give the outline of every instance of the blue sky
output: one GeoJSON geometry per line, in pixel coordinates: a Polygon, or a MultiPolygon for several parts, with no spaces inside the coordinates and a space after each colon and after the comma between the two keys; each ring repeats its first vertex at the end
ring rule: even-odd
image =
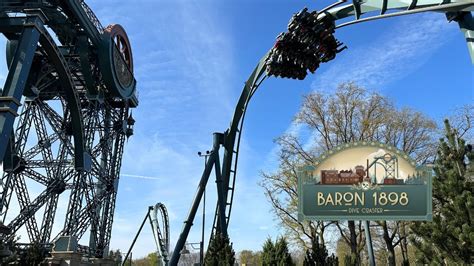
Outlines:
{"type": "MultiPolygon", "coordinates": [[[[249,0],[237,1],[145,0],[129,1],[87,0],[103,24],[118,23],[125,27],[132,43],[136,78],[138,82],[140,106],[132,112],[136,120],[135,134],[126,144],[114,223],[111,248],[127,250],[148,206],[160,202],[165,203],[170,214],[171,230],[171,245],[174,246],[188,211],[202,171],[203,159],[198,157],[196,152],[211,149],[213,132],[223,132],[229,124],[233,109],[245,81],[259,60],[273,44],[278,33],[284,31],[291,15],[305,6],[318,9],[333,3],[329,1],[249,0]]],[[[270,78],[260,87],[248,110],[242,142],[236,192],[229,234],[236,250],[260,248],[267,236],[276,236],[281,233],[261,189],[257,184],[262,170],[270,171],[275,169],[275,146],[273,139],[295,128],[291,120],[299,108],[303,95],[315,90],[333,90],[339,82],[354,81],[370,90],[375,90],[394,99],[397,106],[413,108],[439,120],[461,105],[474,102],[474,74],[464,39],[456,24],[447,22],[443,14],[422,14],[350,26],[336,31],[336,37],[350,47],[333,61],[322,66],[315,75],[310,75],[303,81],[270,78]]],[[[150,229],[146,227],[134,248],[134,257],[144,256],[155,249],[150,229]]],[[[208,186],[207,222],[209,230],[215,204],[215,182],[211,179],[208,186]]],[[[199,211],[188,241],[199,242],[202,215],[199,211]]],[[[0,67],[0,79],[4,79],[6,69],[3,63],[0,67]]]]}

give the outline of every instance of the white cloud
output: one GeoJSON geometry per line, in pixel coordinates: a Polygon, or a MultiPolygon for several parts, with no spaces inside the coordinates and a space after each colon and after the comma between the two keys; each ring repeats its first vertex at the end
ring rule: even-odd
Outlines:
{"type": "MultiPolygon", "coordinates": [[[[317,90],[321,90],[334,89],[339,83],[347,81],[353,81],[368,88],[380,88],[411,73],[424,64],[429,59],[430,55],[444,45],[457,31],[457,25],[453,24],[449,24],[443,14],[434,14],[419,14],[414,16],[402,18],[398,18],[398,24],[392,28],[388,29],[372,42],[361,47],[346,50],[339,54],[335,60],[329,63],[329,68],[320,75],[316,74],[315,78],[312,84],[312,89],[317,90]]],[[[342,28],[336,31],[349,30],[342,28]]],[[[350,40],[347,40],[348,45],[350,46],[350,40]]]]}
{"type": "MultiPolygon", "coordinates": [[[[142,12],[154,9],[154,16],[138,16],[135,21],[126,21],[126,28],[130,35],[134,51],[135,69],[140,97],[140,106],[132,112],[137,121],[135,128],[136,133],[127,143],[123,160],[122,175],[121,184],[127,190],[119,191],[111,247],[125,249],[130,244],[147,207],[161,201],[167,206],[171,225],[171,247],[178,237],[187,214],[203,169],[203,160],[197,156],[197,151],[208,150],[212,147],[212,132],[225,130],[231,111],[230,104],[233,100],[229,80],[232,74],[233,57],[230,37],[220,28],[210,3],[197,3],[190,1],[179,1],[167,3],[156,10],[156,3],[143,1],[141,6],[136,4],[121,6],[112,17],[106,9],[99,8],[98,16],[107,15],[107,21],[122,21],[123,14],[142,12]],[[134,182],[134,178],[146,178],[154,181],[134,182]],[[141,25],[154,25],[145,27],[141,25]]],[[[145,231],[134,249],[134,257],[139,257],[153,251],[155,245],[150,233],[145,231]]],[[[209,181],[207,197],[208,202],[206,236],[209,236],[215,204],[215,188],[212,175],[209,181]]],[[[188,239],[192,241],[200,238],[200,220],[203,214],[199,211],[195,219],[195,225],[188,239]]]]}
{"type": "Polygon", "coordinates": [[[147,176],[138,175],[128,174],[119,174],[123,177],[128,177],[140,179],[151,180],[160,180],[160,178],[159,177],[147,176]]]}

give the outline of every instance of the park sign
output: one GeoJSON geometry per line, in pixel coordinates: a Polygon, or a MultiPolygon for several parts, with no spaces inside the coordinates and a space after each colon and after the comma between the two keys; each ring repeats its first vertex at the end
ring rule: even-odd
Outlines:
{"type": "Polygon", "coordinates": [[[432,221],[432,169],[425,166],[419,166],[407,155],[394,147],[376,142],[354,142],[341,145],[324,154],[312,165],[300,167],[298,173],[298,217],[299,221],[308,220],[403,220],[417,220],[432,221]]]}

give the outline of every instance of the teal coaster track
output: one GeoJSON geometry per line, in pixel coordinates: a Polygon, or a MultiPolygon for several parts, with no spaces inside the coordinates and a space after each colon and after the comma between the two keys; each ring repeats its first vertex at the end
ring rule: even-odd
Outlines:
{"type": "Polygon", "coordinates": [[[247,107],[252,97],[262,82],[269,76],[299,79],[304,79],[308,71],[313,72],[318,68],[319,64],[334,59],[337,53],[342,51],[341,45],[332,35],[336,29],[358,23],[397,16],[413,14],[423,12],[441,12],[446,14],[447,20],[457,22],[465,37],[472,62],[474,63],[474,20],[471,13],[474,9],[474,0],[447,1],[421,0],[402,1],[398,0],[373,0],[361,1],[355,0],[351,2],[343,1],[337,2],[318,12],[308,12],[306,8],[294,15],[288,26],[288,31],[278,36],[276,44],[258,63],[245,84],[235,109],[229,128],[224,133],[214,133],[214,144],[200,181],[198,189],[171,258],[170,265],[177,265],[197,211],[212,170],[215,174],[218,198],[212,230],[211,239],[217,233],[227,235],[227,229],[229,225],[234,193],[240,142],[247,107]],[[352,17],[355,19],[336,25],[336,21],[352,17]],[[305,59],[309,57],[313,60],[309,62],[305,59]],[[220,153],[223,148],[222,163],[220,153]]]}
{"type": "Polygon", "coordinates": [[[168,264],[169,260],[169,248],[170,244],[169,231],[169,220],[167,210],[163,203],[158,203],[154,206],[149,206],[148,210],[140,227],[132,242],[132,243],[122,262],[124,266],[128,263],[128,259],[136,242],[137,239],[141,232],[146,221],[149,220],[152,229],[152,233],[154,238],[157,249],[156,248],[158,262],[158,266],[163,266],[168,264]]]}
{"type": "Polygon", "coordinates": [[[126,33],[120,25],[111,25],[104,28],[91,10],[83,0],[9,0],[0,2],[0,31],[7,39],[7,52],[8,74],[0,98],[0,156],[4,169],[0,189],[0,237],[3,255],[8,255],[8,245],[22,229],[26,230],[30,244],[40,245],[50,251],[53,242],[55,251],[62,252],[82,252],[86,255],[100,258],[108,254],[124,141],[133,134],[134,121],[130,110],[138,105],[131,47],[126,33]],[[53,225],[63,218],[65,224],[60,231],[52,235],[53,225]],[[89,244],[83,247],[77,243],[89,229],[89,244]],[[56,216],[58,204],[67,207],[65,217],[56,216]],[[59,196],[68,192],[68,202],[61,201],[59,196]],[[33,199],[31,191],[39,188],[41,192],[33,199]]]}

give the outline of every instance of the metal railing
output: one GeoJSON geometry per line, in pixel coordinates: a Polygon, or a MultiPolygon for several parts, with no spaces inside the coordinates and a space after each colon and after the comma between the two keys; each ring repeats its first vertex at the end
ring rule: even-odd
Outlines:
{"type": "Polygon", "coordinates": [[[104,28],[100,21],[96,16],[92,10],[86,3],[84,0],[79,0],[79,2],[81,6],[85,12],[87,16],[91,22],[95,27],[100,34],[101,34],[104,32],[104,28]]]}

